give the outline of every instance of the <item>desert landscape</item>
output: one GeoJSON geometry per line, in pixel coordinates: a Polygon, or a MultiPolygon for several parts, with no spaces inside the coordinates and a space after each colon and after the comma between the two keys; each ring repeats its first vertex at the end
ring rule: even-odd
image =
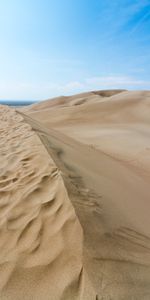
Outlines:
{"type": "Polygon", "coordinates": [[[150,221],[149,216],[150,206],[149,195],[150,173],[150,141],[149,137],[150,123],[149,113],[150,101],[150,91],[100,90],[69,96],[62,96],[44,101],[22,108],[12,108],[0,105],[0,155],[1,167],[0,192],[1,196],[0,211],[0,299],[18,300],[22,299],[51,300],[150,300],[150,221]]]}

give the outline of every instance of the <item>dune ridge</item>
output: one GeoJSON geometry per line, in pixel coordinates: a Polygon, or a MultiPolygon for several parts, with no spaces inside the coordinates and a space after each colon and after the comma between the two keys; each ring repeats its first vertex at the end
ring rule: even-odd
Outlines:
{"type": "Polygon", "coordinates": [[[83,242],[83,238],[82,229],[72,205],[69,200],[60,172],[38,137],[24,118],[13,109],[2,105],[0,107],[0,211],[0,300],[40,299],[65,300],[75,299],[96,300],[96,295],[87,277],[83,264],[83,256],[82,252],[83,242]]]}
{"type": "Polygon", "coordinates": [[[109,91],[98,91],[68,97],[64,104],[57,98],[37,104],[22,111],[26,120],[42,138],[45,145],[62,172],[63,178],[68,191],[69,197],[73,204],[84,231],[84,258],[86,269],[99,299],[125,300],[129,299],[138,300],[150,300],[150,220],[149,216],[150,206],[149,196],[150,172],[150,157],[149,153],[150,145],[149,133],[150,127],[149,109],[150,105],[150,91],[124,91],[120,93],[109,91]]]}

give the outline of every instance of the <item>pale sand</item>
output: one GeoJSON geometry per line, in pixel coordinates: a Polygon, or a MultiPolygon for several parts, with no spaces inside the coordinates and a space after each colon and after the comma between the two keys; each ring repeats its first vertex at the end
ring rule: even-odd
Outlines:
{"type": "Polygon", "coordinates": [[[6,106],[0,106],[0,300],[47,300],[96,299],[96,293],[93,288],[87,277],[83,262],[83,240],[82,229],[64,186],[60,171],[58,169],[38,137],[32,129],[30,125],[25,122],[22,116],[13,109],[6,106]]]}
{"type": "Polygon", "coordinates": [[[53,158],[57,166],[61,170],[69,195],[84,231],[84,264],[96,293],[98,295],[97,299],[130,300],[150,300],[150,294],[150,140],[149,136],[150,128],[150,91],[98,91],[67,97],[62,97],[37,104],[23,110],[26,120],[37,132],[53,158]]]}

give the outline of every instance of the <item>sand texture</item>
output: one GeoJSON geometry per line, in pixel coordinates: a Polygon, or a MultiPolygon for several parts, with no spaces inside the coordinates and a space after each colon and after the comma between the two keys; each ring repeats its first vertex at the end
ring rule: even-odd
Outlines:
{"type": "Polygon", "coordinates": [[[21,114],[39,136],[61,172],[69,196],[83,229],[84,239],[83,263],[96,293],[96,299],[101,300],[150,300],[150,294],[150,135],[150,91],[136,91],[114,90],[112,91],[96,91],[68,97],[60,97],[42,102],[20,110],[21,114]]]}
{"type": "Polygon", "coordinates": [[[0,108],[0,299],[3,300],[66,300],[83,299],[87,300],[96,299],[96,293],[93,289],[86,274],[85,268],[83,264],[83,237],[82,228],[79,222],[74,209],[70,201],[62,179],[61,172],[56,165],[46,150],[37,134],[33,131],[29,122],[24,121],[24,117],[11,108],[1,105],[0,108]]]}

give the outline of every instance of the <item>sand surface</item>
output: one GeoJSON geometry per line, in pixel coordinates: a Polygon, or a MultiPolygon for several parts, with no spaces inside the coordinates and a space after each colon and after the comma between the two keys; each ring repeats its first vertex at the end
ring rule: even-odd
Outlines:
{"type": "Polygon", "coordinates": [[[87,272],[95,292],[97,299],[116,300],[150,300],[150,294],[150,140],[149,136],[150,132],[150,91],[117,91],[100,91],[80,94],[70,97],[60,97],[42,102],[20,111],[23,117],[39,136],[61,173],[69,196],[83,229],[84,239],[83,264],[87,272]]]}
{"type": "Polygon", "coordinates": [[[2,105],[0,107],[0,299],[3,300],[70,300],[81,299],[96,300],[96,293],[88,278],[83,259],[83,232],[77,216],[69,198],[61,176],[61,172],[56,165],[39,138],[30,125],[26,122],[22,116],[13,109],[2,105]]]}

